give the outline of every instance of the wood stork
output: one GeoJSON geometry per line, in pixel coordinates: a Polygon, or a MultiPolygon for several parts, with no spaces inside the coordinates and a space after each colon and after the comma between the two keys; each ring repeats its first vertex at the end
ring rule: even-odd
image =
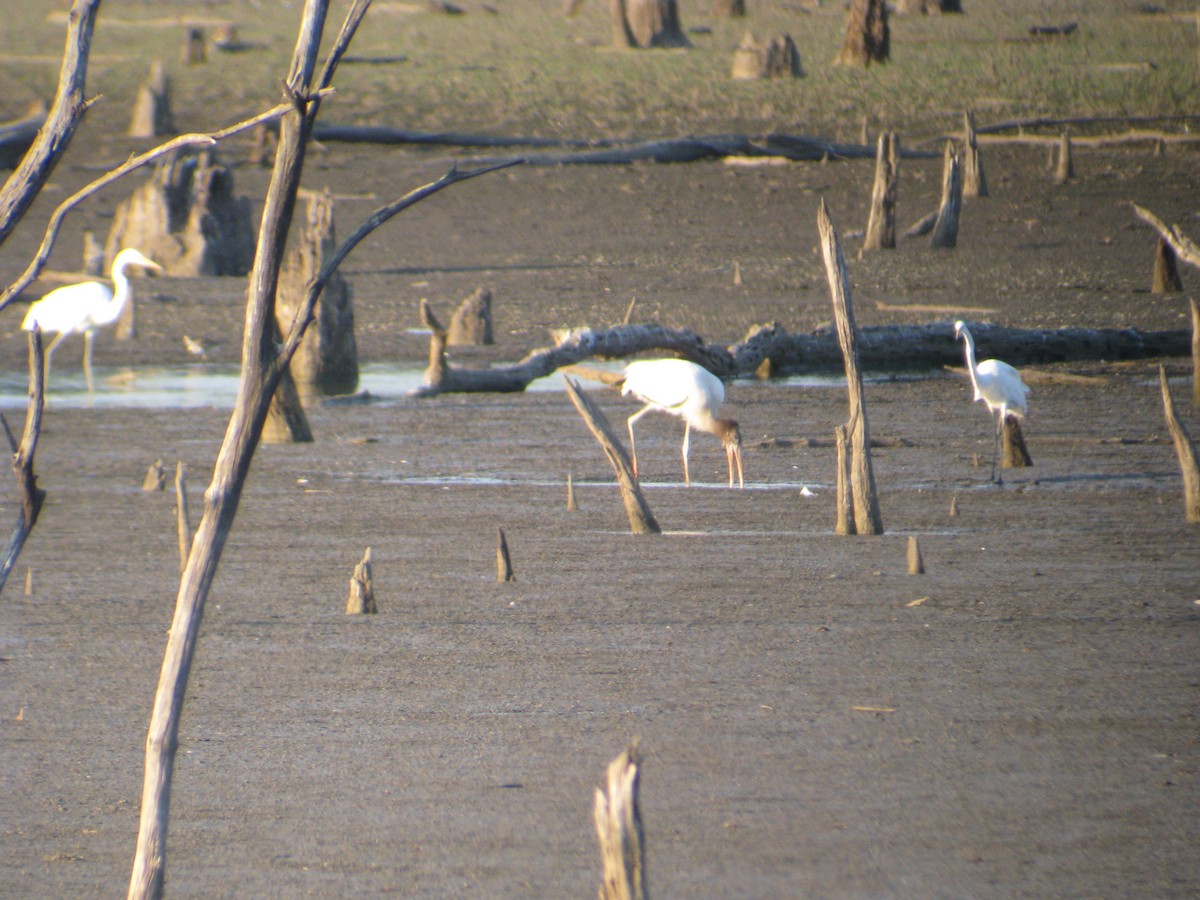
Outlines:
{"type": "Polygon", "coordinates": [[[1010,365],[997,359],[988,359],[977,364],[973,337],[963,320],[955,322],[955,335],[965,341],[965,356],[970,377],[974,390],[974,401],[984,400],[990,412],[997,412],[997,422],[994,442],[991,480],[995,481],[996,462],[999,445],[1006,417],[1010,414],[1021,420],[1027,414],[1027,399],[1030,389],[1022,380],[1018,371],[1010,365]]]}
{"type": "Polygon", "coordinates": [[[91,367],[92,344],[95,332],[101,327],[112,324],[118,319],[131,294],[130,282],[124,272],[128,266],[135,265],[162,272],[162,267],[135,249],[127,248],[120,251],[113,260],[111,275],[116,292],[103,282],[91,281],[64,286],[51,291],[31,305],[22,323],[22,329],[32,331],[35,325],[44,332],[54,332],[56,336],[47,349],[45,356],[45,371],[48,379],[53,351],[70,334],[83,333],[85,341],[83,364],[89,395],[93,389],[91,367]]]}
{"type": "Polygon", "coordinates": [[[729,487],[733,486],[735,464],[739,487],[744,487],[740,430],[737,421],[717,417],[716,413],[724,399],[725,393],[721,380],[699,365],[686,360],[670,358],[632,362],[625,368],[622,395],[631,394],[647,405],[628,419],[628,429],[631,442],[634,474],[638,475],[634,428],[635,422],[651,410],[659,410],[682,418],[685,422],[682,452],[685,483],[691,484],[688,463],[690,430],[694,428],[717,436],[724,444],[729,470],[729,487]]]}

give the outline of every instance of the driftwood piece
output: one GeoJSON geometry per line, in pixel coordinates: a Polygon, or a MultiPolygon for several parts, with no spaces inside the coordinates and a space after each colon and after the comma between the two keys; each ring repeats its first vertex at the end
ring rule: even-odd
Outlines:
{"type": "Polygon", "coordinates": [[[374,614],[378,612],[375,596],[373,590],[373,578],[371,562],[371,548],[367,547],[361,561],[357,563],[351,577],[349,594],[345,611],[346,615],[374,614]]]}
{"type": "Polygon", "coordinates": [[[464,299],[452,316],[447,333],[447,344],[451,346],[462,345],[494,345],[492,318],[492,296],[490,290],[480,285],[472,295],[464,299]]]}
{"type": "Polygon", "coordinates": [[[803,76],[800,55],[792,38],[785,34],[775,34],[760,43],[751,32],[747,31],[734,53],[731,75],[734,80],[748,80],[786,78],[797,78],[803,76]]]}
{"type": "Polygon", "coordinates": [[[818,223],[822,252],[834,310],[835,325],[844,364],[849,396],[849,419],[846,426],[850,442],[850,483],[853,507],[853,518],[846,533],[867,534],[882,534],[883,529],[870,454],[870,436],[858,347],[858,335],[853,310],[849,279],[838,235],[822,199],[818,212],[818,223]]]}
{"type": "Polygon", "coordinates": [[[959,154],[952,143],[948,142],[945,149],[942,193],[941,200],[931,239],[931,247],[949,249],[956,247],[962,201],[962,178],[959,154]]]}
{"type": "Polygon", "coordinates": [[[144,138],[151,138],[175,132],[170,99],[170,81],[162,62],[157,60],[152,63],[147,79],[138,89],[130,124],[127,133],[129,137],[144,138]]]}
{"type": "Polygon", "coordinates": [[[1174,252],[1170,245],[1164,238],[1160,237],[1156,244],[1156,248],[1151,291],[1155,293],[1178,293],[1183,289],[1174,252]]]}
{"type": "Polygon", "coordinates": [[[900,155],[900,142],[895,132],[881,133],[877,141],[875,170],[870,209],[863,245],[863,249],[894,249],[896,245],[895,210],[897,196],[900,155]]]}
{"type": "Polygon", "coordinates": [[[1195,446],[1182,422],[1178,419],[1164,366],[1159,366],[1159,378],[1165,418],[1173,440],[1182,475],[1186,520],[1191,523],[1200,523],[1200,467],[1195,446]]]}
{"type": "Polygon", "coordinates": [[[564,376],[567,394],[603,450],[615,472],[632,532],[636,534],[657,534],[662,532],[641,491],[640,485],[633,473],[629,455],[616,437],[602,412],[579,387],[578,383],[564,376]]]}
{"type": "Polygon", "coordinates": [[[845,36],[839,52],[834,60],[834,65],[856,65],[866,67],[875,62],[886,62],[890,55],[890,38],[886,0],[850,0],[845,36]]]}
{"type": "Polygon", "coordinates": [[[497,526],[497,548],[496,552],[497,582],[502,583],[514,582],[516,580],[512,564],[508,545],[503,527],[497,526]]]}
{"type": "Polygon", "coordinates": [[[640,758],[637,739],[607,767],[605,788],[595,790],[594,820],[600,845],[603,871],[599,900],[645,900],[648,896],[645,862],[645,842],[639,802],[640,758]]]}
{"type": "MultiPolygon", "coordinates": [[[[44,406],[44,360],[41,332],[36,326],[28,335],[29,355],[29,399],[22,438],[19,446],[2,413],[0,418],[12,452],[11,464],[20,496],[20,505],[13,530],[0,562],[0,592],[2,592],[7,579],[36,523],[45,498],[45,491],[37,486],[34,464],[44,406]]],[[[27,585],[26,594],[32,589],[27,585]]]]}
{"type": "Polygon", "coordinates": [[[106,242],[106,258],[111,261],[122,247],[136,246],[161,265],[168,275],[194,276],[246,275],[253,260],[256,241],[249,198],[236,195],[232,172],[220,163],[211,149],[196,153],[176,154],[156,166],[154,176],[118,205],[106,242]]]}
{"type": "MultiPolygon", "coordinates": [[[[333,395],[354,393],[358,386],[359,368],[354,326],[353,289],[341,272],[335,272],[321,292],[313,319],[288,368],[302,397],[312,394],[333,395]]],[[[326,191],[306,193],[307,205],[305,230],[298,237],[281,270],[276,302],[276,320],[281,333],[288,331],[304,302],[307,287],[332,256],[336,248],[336,233],[332,195],[326,191]]]]}
{"type": "Polygon", "coordinates": [[[983,167],[975,125],[974,114],[969,111],[964,113],[963,160],[963,197],[987,197],[988,193],[986,178],[983,167]]]}
{"type": "Polygon", "coordinates": [[[915,535],[909,535],[907,543],[907,571],[909,575],[914,575],[925,574],[925,569],[918,539],[915,535]]]}
{"type": "Polygon", "coordinates": [[[191,549],[192,535],[186,490],[185,473],[185,465],[181,462],[177,462],[174,485],[176,496],[177,530],[177,537],[180,556],[180,572],[186,567],[187,559],[191,549]]]}

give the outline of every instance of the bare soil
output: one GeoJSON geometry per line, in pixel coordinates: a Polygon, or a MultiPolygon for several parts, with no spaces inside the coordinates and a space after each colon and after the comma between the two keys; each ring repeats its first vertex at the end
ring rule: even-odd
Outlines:
{"type": "MultiPolygon", "coordinates": [[[[606,462],[564,394],[549,392],[311,406],[314,444],[261,448],[207,609],[182,724],[171,814],[167,890],[174,897],[316,896],[581,897],[594,895],[600,870],[590,808],[605,766],[636,735],[644,753],[642,792],[651,892],[659,897],[1194,897],[1199,890],[1200,531],[1184,522],[1180,478],[1158,398],[1157,364],[1167,362],[1184,419],[1200,435],[1183,359],[1039,369],[1025,435],[1035,464],[988,485],[989,418],[960,375],[873,379],[867,394],[886,535],[834,537],[832,428],[845,417],[844,389],[739,380],[726,399],[746,438],[747,489],[725,490],[721,450],[703,434],[692,442],[693,488],[681,485],[678,422],[648,416],[638,440],[649,501],[666,534],[631,537],[606,462]],[[345,616],[349,574],[370,545],[380,614],[345,616]],[[518,580],[495,583],[495,527],[505,528],[518,580]],[[928,573],[905,574],[908,536],[918,536],[928,573]],[[565,511],[566,473],[573,473],[582,509],[565,511]]],[[[348,262],[363,361],[421,361],[426,338],[413,334],[421,296],[444,314],[481,283],[494,292],[498,346],[455,355],[464,365],[515,359],[548,340],[546,328],[617,323],[636,294],[635,319],[691,328],[710,340],[736,341],[751,324],[774,320],[797,332],[831,317],[816,245],[816,204],[825,198],[843,235],[865,226],[870,162],[748,167],[715,164],[510,170],[442,193],[378,233],[348,262]]],[[[51,398],[37,464],[48,503],[0,605],[1,896],[114,896],[125,890],[136,836],[144,738],[178,575],[172,494],[139,489],[151,461],[186,462],[192,510],[199,511],[228,411],[56,409],[51,398]]],[[[1154,239],[1127,206],[1134,200],[1196,235],[1200,192],[1194,152],[1077,151],[1075,181],[1053,185],[1043,151],[984,149],[991,197],[968,202],[958,249],[934,252],[922,239],[858,259],[856,238],[845,237],[859,324],[962,318],[1022,326],[1184,327],[1199,275],[1185,270],[1185,298],[1149,294],[1154,239]]],[[[243,280],[139,279],[138,341],[98,340],[97,366],[190,362],[181,335],[223,342],[211,361],[237,360],[243,280]]],[[[313,157],[306,183],[340,192],[338,227],[345,234],[373,207],[444,172],[444,156],[332,145],[313,157]]],[[[909,160],[902,165],[901,224],[913,222],[936,204],[941,162],[909,160]]],[[[115,197],[81,213],[54,259],[60,269],[76,266],[84,226],[105,230],[115,197]]],[[[19,307],[0,321],[2,368],[24,367],[19,307]]],[[[39,237],[33,227],[4,246],[1,277],[20,271],[39,237]]],[[[67,164],[36,216],[89,172],[67,164]]],[[[617,426],[637,407],[600,387],[599,400],[617,426]]],[[[259,197],[265,172],[241,167],[238,188],[259,197]]],[[[78,342],[56,354],[56,368],[78,365],[78,342]]]]}

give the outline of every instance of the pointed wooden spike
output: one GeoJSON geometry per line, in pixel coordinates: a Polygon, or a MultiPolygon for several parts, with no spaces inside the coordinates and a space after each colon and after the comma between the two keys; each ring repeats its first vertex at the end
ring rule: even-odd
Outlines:
{"type": "Polygon", "coordinates": [[[734,261],[734,266],[733,283],[735,286],[739,286],[743,284],[741,269],[739,261],[734,261]]]}
{"type": "Polygon", "coordinates": [[[567,477],[567,502],[566,507],[568,511],[578,511],[578,506],[573,483],[573,476],[569,469],[567,477]]]}
{"type": "Polygon", "coordinates": [[[508,546],[503,528],[498,526],[497,529],[498,541],[496,558],[497,568],[497,582],[502,583],[512,582],[516,580],[513,570],[508,546]]]}
{"type": "Polygon", "coordinates": [[[949,508],[949,516],[956,517],[959,515],[958,504],[958,495],[956,491],[952,496],[949,508]]]}
{"type": "Polygon", "coordinates": [[[908,537],[907,550],[907,566],[909,575],[915,575],[924,574],[925,570],[917,536],[913,535],[908,537]]]}
{"type": "Polygon", "coordinates": [[[378,612],[377,606],[373,591],[373,583],[371,563],[371,548],[367,547],[362,559],[356,566],[350,580],[350,591],[345,612],[349,614],[374,614],[378,612]]]}

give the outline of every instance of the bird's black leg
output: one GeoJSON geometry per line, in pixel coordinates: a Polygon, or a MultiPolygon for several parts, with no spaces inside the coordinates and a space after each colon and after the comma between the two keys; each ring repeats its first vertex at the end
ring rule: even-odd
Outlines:
{"type": "Polygon", "coordinates": [[[1004,427],[1004,417],[1003,413],[998,413],[997,427],[994,438],[993,457],[991,471],[991,481],[999,485],[1003,484],[1002,477],[997,475],[997,461],[1002,432],[1004,427]]]}

